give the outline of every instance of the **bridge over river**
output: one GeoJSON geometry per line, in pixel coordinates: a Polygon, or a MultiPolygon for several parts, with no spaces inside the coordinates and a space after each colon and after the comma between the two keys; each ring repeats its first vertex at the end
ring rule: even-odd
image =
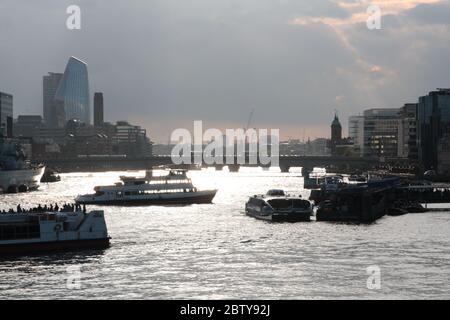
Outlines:
{"type": "MultiPolygon", "coordinates": [[[[282,155],[279,158],[279,166],[282,172],[288,172],[291,167],[302,167],[304,172],[312,171],[314,167],[322,167],[335,169],[339,172],[345,172],[359,170],[383,169],[395,171],[414,171],[416,165],[408,159],[400,158],[388,158],[384,159],[376,158],[334,156],[304,156],[282,155]]],[[[87,156],[69,159],[52,159],[42,160],[47,166],[58,169],[64,172],[89,171],[124,170],[141,170],[148,169],[159,166],[168,166],[174,164],[171,157],[165,155],[142,158],[134,158],[111,156],[87,156]]],[[[186,168],[194,168],[201,164],[204,167],[215,167],[218,169],[228,166],[231,171],[238,171],[241,166],[246,167],[269,167],[272,165],[262,164],[260,160],[255,163],[251,163],[248,158],[240,159],[235,155],[232,164],[228,164],[225,158],[217,163],[211,164],[207,164],[203,161],[197,164],[191,158],[191,164],[178,165],[177,167],[186,168]]]]}

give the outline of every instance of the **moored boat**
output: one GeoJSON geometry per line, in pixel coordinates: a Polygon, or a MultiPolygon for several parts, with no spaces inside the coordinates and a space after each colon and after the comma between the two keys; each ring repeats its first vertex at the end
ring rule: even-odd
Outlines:
{"type": "Polygon", "coordinates": [[[60,175],[57,174],[57,172],[51,169],[47,168],[44,173],[41,179],[41,183],[52,183],[61,181],[61,179],[60,175]]]}
{"type": "Polygon", "coordinates": [[[41,179],[46,168],[42,165],[36,165],[32,164],[27,159],[24,152],[19,144],[13,142],[0,139],[0,188],[5,193],[14,193],[31,191],[39,188],[41,179]]]}
{"type": "Polygon", "coordinates": [[[245,209],[247,215],[262,220],[276,222],[292,222],[309,221],[313,211],[311,203],[307,200],[287,195],[283,190],[271,190],[265,195],[256,195],[250,198],[246,204],[245,209]]]}

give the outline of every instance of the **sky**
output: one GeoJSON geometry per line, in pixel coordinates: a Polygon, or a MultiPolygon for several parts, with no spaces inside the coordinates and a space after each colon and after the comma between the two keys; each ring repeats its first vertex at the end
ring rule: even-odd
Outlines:
{"type": "Polygon", "coordinates": [[[345,129],[348,116],[361,113],[365,109],[379,107],[397,108],[436,88],[450,87],[450,0],[178,0],[0,0],[0,90],[14,95],[15,116],[22,114],[42,114],[42,77],[48,72],[63,72],[70,55],[88,63],[91,96],[98,91],[104,92],[106,121],[126,120],[145,127],[154,142],[168,142],[171,132],[178,127],[192,130],[194,120],[203,120],[203,128],[245,128],[251,109],[255,110],[250,126],[257,128],[279,128],[282,139],[330,137],[329,127],[336,109],[345,129]],[[81,10],[81,30],[68,30],[66,8],[77,4],[81,10]],[[381,10],[381,29],[369,29],[366,22],[370,15],[367,10],[370,5],[377,5],[381,10]]]}

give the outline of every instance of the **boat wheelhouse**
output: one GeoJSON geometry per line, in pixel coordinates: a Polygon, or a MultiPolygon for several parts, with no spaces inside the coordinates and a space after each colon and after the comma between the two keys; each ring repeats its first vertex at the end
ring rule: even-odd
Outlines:
{"type": "Polygon", "coordinates": [[[95,194],[80,195],[76,198],[76,202],[80,204],[142,205],[173,204],[177,204],[181,205],[185,204],[204,203],[211,203],[218,190],[198,190],[187,175],[187,170],[170,170],[167,175],[157,176],[153,175],[153,171],[147,171],[145,177],[137,177],[121,176],[119,182],[111,186],[98,186],[94,188],[95,194]]]}

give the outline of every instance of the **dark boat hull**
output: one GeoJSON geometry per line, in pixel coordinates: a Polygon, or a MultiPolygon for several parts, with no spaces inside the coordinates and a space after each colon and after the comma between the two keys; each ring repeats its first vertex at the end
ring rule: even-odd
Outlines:
{"type": "Polygon", "coordinates": [[[309,222],[310,220],[310,213],[306,213],[302,214],[297,213],[293,214],[289,213],[275,213],[267,215],[263,215],[256,212],[248,211],[246,213],[247,215],[260,220],[275,222],[309,222]]]}
{"type": "Polygon", "coordinates": [[[272,221],[275,222],[309,222],[311,214],[309,213],[307,214],[276,214],[272,215],[272,221]]]}
{"type": "Polygon", "coordinates": [[[101,239],[73,240],[67,241],[42,242],[36,243],[10,244],[0,244],[0,255],[16,255],[29,254],[46,253],[60,251],[92,250],[93,249],[105,249],[109,247],[110,243],[110,238],[103,238],[101,239]]]}
{"type": "Polygon", "coordinates": [[[386,209],[379,210],[370,212],[362,212],[359,214],[348,214],[335,210],[330,212],[318,211],[316,215],[316,221],[340,222],[348,222],[367,223],[371,223],[381,218],[386,214],[386,209]]]}

